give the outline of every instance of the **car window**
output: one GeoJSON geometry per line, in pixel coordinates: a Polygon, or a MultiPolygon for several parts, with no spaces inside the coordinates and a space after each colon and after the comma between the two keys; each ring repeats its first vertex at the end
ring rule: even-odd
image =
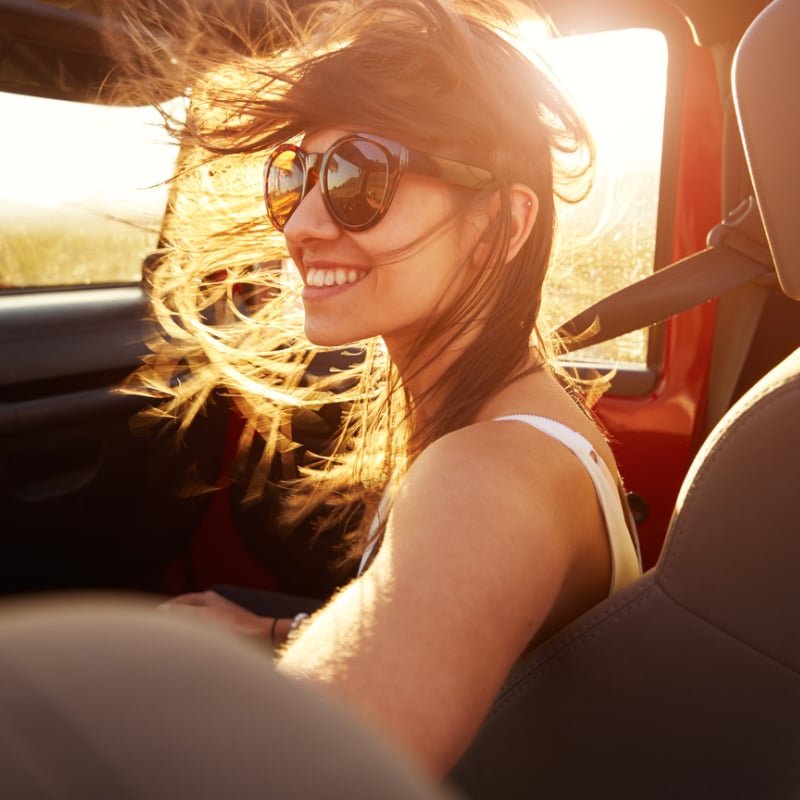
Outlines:
{"type": "MultiPolygon", "coordinates": [[[[552,39],[544,26],[534,23],[521,34],[533,51],[541,54],[584,118],[595,141],[597,152],[592,190],[579,204],[556,203],[559,221],[552,263],[545,286],[539,327],[544,331],[551,330],[603,297],[651,273],[656,266],[656,244],[667,88],[668,56],[667,40],[662,32],[649,28],[622,29],[552,39]]],[[[569,363],[645,368],[648,362],[648,331],[642,330],[569,354],[569,363]]],[[[258,306],[261,294],[250,295],[252,310],[258,306]]]]}
{"type": "MultiPolygon", "coordinates": [[[[555,326],[614,291],[652,272],[655,266],[657,219],[667,81],[667,44],[663,33],[652,29],[628,29],[568,37],[537,44],[585,118],[596,142],[597,156],[594,185],[586,200],[577,205],[559,204],[559,226],[554,261],[545,290],[543,306],[544,329],[555,326]]],[[[639,331],[570,355],[570,361],[612,362],[618,365],[647,365],[647,331],[639,331]]]]}
{"type": "MultiPolygon", "coordinates": [[[[166,180],[173,171],[177,150],[160,128],[160,117],[153,109],[83,104],[0,93],[2,117],[15,122],[4,129],[0,160],[0,287],[13,288],[139,282],[144,258],[156,247],[167,198],[166,180]]],[[[543,328],[552,328],[600,298],[654,270],[667,71],[667,43],[660,31],[632,28],[542,41],[533,31],[533,45],[543,53],[586,119],[597,143],[596,181],[587,199],[576,206],[560,204],[555,258],[544,293],[543,328]]],[[[575,360],[645,366],[647,359],[647,332],[639,331],[569,356],[575,360]]]]}
{"type": "Polygon", "coordinates": [[[141,281],[143,260],[157,245],[168,192],[166,182],[173,170],[178,148],[167,140],[158,113],[151,108],[94,105],[5,93],[0,93],[0,118],[4,119],[0,160],[0,289],[99,284],[135,283],[141,281]]]}

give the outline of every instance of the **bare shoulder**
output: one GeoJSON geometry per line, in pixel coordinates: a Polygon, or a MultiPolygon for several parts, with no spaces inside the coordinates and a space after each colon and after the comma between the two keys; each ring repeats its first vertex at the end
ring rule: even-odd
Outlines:
{"type": "MultiPolygon", "coordinates": [[[[593,486],[581,463],[562,443],[532,427],[492,421],[468,426],[441,438],[425,450],[410,469],[396,499],[394,521],[405,530],[438,530],[438,542],[450,540],[448,532],[457,527],[459,540],[479,549],[488,531],[494,558],[502,559],[504,541],[512,559],[531,550],[540,550],[545,543],[549,552],[560,549],[566,559],[576,539],[567,533],[588,524],[596,504],[593,486]]],[[[436,548],[436,543],[427,542],[428,547],[436,548]]],[[[414,533],[404,533],[404,537],[414,537],[414,533]]]]}
{"type": "Polygon", "coordinates": [[[511,495],[518,491],[531,498],[550,495],[553,488],[561,487],[584,474],[584,470],[576,458],[565,445],[551,436],[527,425],[496,421],[489,421],[468,426],[441,438],[428,447],[415,462],[407,477],[409,491],[424,493],[424,486],[448,484],[453,489],[463,486],[479,498],[496,494],[511,495]]]}
{"type": "MultiPolygon", "coordinates": [[[[578,552],[583,531],[597,528],[596,508],[592,517],[593,489],[577,459],[560,443],[524,425],[482,422],[447,435],[426,449],[412,465],[394,498],[383,543],[369,568],[334,598],[284,656],[282,669],[338,686],[340,692],[400,732],[400,738],[416,742],[432,763],[449,768],[470,741],[513,663],[537,635],[588,607],[584,593],[575,601],[576,592],[588,581],[579,564],[598,560],[596,552],[578,552]]],[[[605,573],[599,579],[607,587],[605,573]]]]}

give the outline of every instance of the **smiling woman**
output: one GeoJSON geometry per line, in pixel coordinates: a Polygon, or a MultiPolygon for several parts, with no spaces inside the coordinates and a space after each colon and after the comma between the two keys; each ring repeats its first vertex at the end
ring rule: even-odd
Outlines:
{"type": "MultiPolygon", "coordinates": [[[[167,186],[177,155],[174,141],[163,133],[160,116],[150,107],[106,106],[0,94],[2,117],[16,121],[3,133],[7,145],[0,154],[0,167],[5,178],[0,185],[0,223],[4,243],[0,260],[0,286],[23,287],[138,282],[142,275],[142,262],[155,248],[166,204],[167,186]]],[[[637,29],[553,39],[541,23],[523,22],[520,27],[520,45],[545,53],[556,73],[586,118],[598,146],[594,186],[582,205],[562,204],[554,264],[548,274],[542,312],[543,328],[550,329],[611,291],[653,270],[656,218],[666,75],[666,45],[663,35],[653,30],[637,29]]],[[[647,332],[639,331],[578,356],[611,362],[645,364],[647,332]]],[[[247,180],[255,188],[260,163],[256,163],[247,180]]],[[[178,113],[178,105],[166,106],[171,114],[178,113]]]]}
{"type": "Polygon", "coordinates": [[[339,552],[356,577],[309,620],[257,615],[212,592],[188,594],[169,602],[169,611],[220,622],[249,635],[268,635],[282,649],[279,669],[351,703],[437,775],[447,771],[470,741],[508,670],[524,651],[639,575],[634,529],[626,511],[614,457],[577,387],[554,361],[554,344],[539,325],[541,298],[556,226],[556,202],[577,203],[590,189],[594,148],[583,122],[539,58],[527,56],[511,42],[520,8],[493,0],[383,0],[319,3],[293,16],[282,3],[268,4],[267,37],[231,30],[225,5],[213,11],[179,3],[176,18],[154,20],[147,12],[163,5],[130,0],[130,39],[115,42],[115,51],[128,56],[137,92],[155,86],[159,96],[173,96],[180,86],[192,86],[192,105],[181,131],[184,144],[162,259],[152,278],[153,305],[165,334],[129,387],[165,400],[156,414],[192,420],[216,386],[234,398],[246,416],[245,443],[261,437],[265,459],[251,489],[257,493],[275,454],[295,451],[293,423],[329,402],[342,407],[342,423],[326,453],[309,453],[292,485],[286,515],[291,521],[318,511],[320,533],[340,533],[339,552]],[[364,354],[355,364],[323,374],[306,369],[312,357],[326,349],[353,346],[364,354]],[[262,284],[266,301],[249,316],[235,302],[240,283],[262,284]],[[290,257],[298,279],[291,284],[274,265],[290,257]],[[478,630],[483,658],[470,660],[478,630]]]}
{"type": "MultiPolygon", "coordinates": [[[[800,436],[797,354],[770,368],[798,345],[798,308],[772,279],[791,290],[785,234],[798,232],[787,154],[800,136],[786,76],[798,78],[798,0],[772,0],[767,39],[757,20],[736,56],[733,86],[723,68],[756,4],[677,0],[539,0],[572,39],[518,46],[506,0],[219,0],[121,0],[102,6],[143,15],[124,20],[113,50],[129,60],[135,89],[161,98],[192,87],[160,251],[141,284],[64,290],[8,289],[0,293],[0,583],[6,593],[49,591],[41,607],[0,610],[0,725],[0,767],[7,795],[24,794],[32,781],[82,797],[169,794],[173,796],[389,797],[391,790],[373,769],[383,761],[364,739],[392,739],[431,775],[448,775],[471,798],[683,796],[792,797],[800,783],[800,705],[795,485],[800,436]],[[716,264],[725,281],[760,277],[657,327],[644,369],[619,369],[598,409],[605,431],[549,344],[548,304],[584,303],[617,281],[688,255],[681,265],[624,288],[636,323],[665,286],[680,292],[716,264]],[[71,607],[50,589],[101,585],[159,592],[128,611],[107,598],[71,607]],[[334,696],[366,723],[368,733],[352,740],[340,715],[312,714],[316,694],[334,696]],[[641,520],[648,574],[641,576],[615,455],[641,520]],[[130,414],[148,405],[169,422],[163,436],[131,435],[130,414]],[[303,521],[294,537],[276,517],[287,493],[291,520],[314,508],[321,531],[303,521]],[[720,412],[759,375],[759,381],[731,406],[689,469],[688,459],[720,412]],[[240,425],[234,402],[247,417],[240,458],[225,472],[240,425]],[[557,66],[579,82],[561,90],[538,54],[557,66]],[[320,575],[334,548],[348,574],[320,575]],[[142,367],[139,359],[160,323],[162,335],[142,367]],[[250,489],[254,504],[238,502],[261,452],[250,489]],[[730,214],[704,247],[721,205],[730,214]],[[669,88],[664,109],[665,43],[669,42],[669,88]],[[117,382],[136,369],[127,396],[117,382]]],[[[59,14],[40,32],[45,0],[0,0],[0,40],[13,42],[22,10],[28,32],[67,44],[59,14]]],[[[44,140],[29,140],[45,151],[63,123],[55,114],[44,140]]],[[[612,300],[597,327],[606,334],[617,321],[612,300]]],[[[15,76],[0,45],[0,83],[15,76]]],[[[60,68],[35,85],[53,90],[60,68]]],[[[64,133],[76,162],[81,141],[64,133]]]]}

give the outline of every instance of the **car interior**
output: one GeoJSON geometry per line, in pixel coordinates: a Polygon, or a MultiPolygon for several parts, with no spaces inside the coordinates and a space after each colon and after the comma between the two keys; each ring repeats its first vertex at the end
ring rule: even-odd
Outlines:
{"type": "MultiPolygon", "coordinates": [[[[797,761],[800,651],[795,633],[797,598],[798,516],[791,499],[796,482],[795,454],[800,438],[795,421],[800,402],[800,350],[795,350],[748,390],[725,415],[702,446],[685,480],[658,564],[639,581],[596,607],[522,661],[508,679],[484,728],[454,774],[469,796],[521,797],[531,788],[548,797],[601,796],[623,796],[634,787],[645,788],[648,797],[698,796],[789,797],[796,792],[800,777],[797,761]]],[[[788,218],[787,159],[800,128],[798,111],[785,101],[781,87],[795,85],[800,70],[793,35],[800,24],[800,6],[780,0],[771,4],[749,28],[738,48],[733,67],[734,100],[751,175],[780,286],[789,298],[800,299],[798,228],[788,218]]]]}
{"type": "MultiPolygon", "coordinates": [[[[638,527],[645,574],[522,658],[506,682],[478,736],[449,778],[465,797],[689,796],[792,797],[800,786],[800,646],[795,627],[800,610],[796,565],[800,560],[799,516],[793,505],[800,437],[800,244],[793,188],[800,179],[800,114],[794,101],[800,76],[796,42],[800,13],[797,0],[749,0],[734,4],[696,0],[541,0],[565,40],[624,30],[655,30],[667,42],[652,218],[652,246],[644,269],[581,299],[555,326],[568,333],[594,330],[568,362],[582,374],[613,369],[609,391],[596,409],[614,445],[638,527]],[[631,363],[620,349],[599,357],[597,347],[632,341],[641,342],[639,361],[631,363]]],[[[27,251],[7,232],[0,272],[0,594],[11,595],[97,587],[169,595],[225,583],[324,598],[349,577],[332,565],[332,543],[313,537],[313,520],[289,535],[264,536],[279,512],[284,465],[276,463],[262,499],[244,505],[247,482],[235,453],[242,421],[224,397],[215,396],[185,434],[140,428],[130,421],[151,399],[118,392],[119,383],[136,367],[154,330],[148,311],[146,271],[157,268],[157,230],[126,280],[36,281],[13,272],[27,251]]],[[[0,96],[103,107],[109,101],[113,58],[103,50],[97,2],[0,0],[0,96]]],[[[312,452],[335,431],[338,409],[332,408],[296,435],[312,452]]],[[[6,232],[21,214],[0,194],[6,232]]]]}

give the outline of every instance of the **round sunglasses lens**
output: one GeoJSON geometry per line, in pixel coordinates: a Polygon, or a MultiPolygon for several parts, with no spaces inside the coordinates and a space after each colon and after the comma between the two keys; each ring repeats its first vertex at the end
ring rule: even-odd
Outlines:
{"type": "Polygon", "coordinates": [[[386,194],[389,171],[386,152],[378,145],[369,141],[350,140],[339,145],[329,158],[325,175],[326,190],[331,212],[340,223],[357,228],[366,227],[380,215],[386,194]]]}
{"type": "Polygon", "coordinates": [[[303,168],[300,157],[290,149],[277,154],[270,163],[266,178],[266,203],[270,218],[279,230],[283,228],[302,200],[303,174],[303,168]]]}

